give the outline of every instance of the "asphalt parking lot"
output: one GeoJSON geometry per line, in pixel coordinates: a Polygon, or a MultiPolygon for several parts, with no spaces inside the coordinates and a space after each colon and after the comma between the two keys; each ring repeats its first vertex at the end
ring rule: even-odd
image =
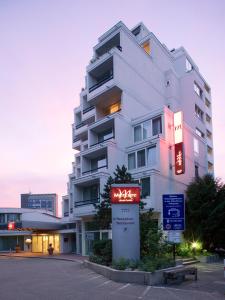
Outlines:
{"type": "Polygon", "coordinates": [[[118,283],[112,281],[83,267],[81,263],[75,262],[52,259],[18,258],[12,258],[0,256],[0,299],[3,300],[24,300],[28,299],[37,300],[53,300],[62,299],[89,300],[114,299],[118,300],[137,299],[164,299],[169,300],[180,299],[184,300],[195,299],[225,299],[225,281],[223,275],[223,264],[198,264],[199,280],[195,282],[190,278],[181,284],[172,284],[165,286],[159,286],[155,287],[149,286],[143,286],[134,284],[118,283]]]}

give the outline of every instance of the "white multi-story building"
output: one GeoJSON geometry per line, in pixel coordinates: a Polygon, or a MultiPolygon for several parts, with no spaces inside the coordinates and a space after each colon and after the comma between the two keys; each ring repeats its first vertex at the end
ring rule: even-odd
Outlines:
{"type": "Polygon", "coordinates": [[[86,70],[85,87],[80,94],[80,105],[74,111],[73,138],[73,147],[76,151],[72,174],[69,176],[68,195],[63,198],[63,209],[64,221],[76,222],[76,252],[82,254],[88,254],[91,250],[93,239],[102,239],[110,237],[110,231],[95,230],[91,221],[95,212],[93,203],[101,201],[101,193],[109,175],[113,174],[117,165],[125,165],[134,178],[141,184],[146,209],[154,208],[155,216],[161,223],[162,213],[162,195],[170,193],[184,193],[188,183],[196,176],[201,176],[206,173],[213,173],[213,146],[211,100],[211,92],[208,84],[200,73],[198,68],[187,52],[183,47],[170,50],[163,44],[141,22],[130,31],[121,21],[99,38],[97,44],[93,49],[93,56],[86,70]],[[183,136],[185,172],[179,175],[175,175],[174,133],[174,112],[183,111],[183,136]]]}

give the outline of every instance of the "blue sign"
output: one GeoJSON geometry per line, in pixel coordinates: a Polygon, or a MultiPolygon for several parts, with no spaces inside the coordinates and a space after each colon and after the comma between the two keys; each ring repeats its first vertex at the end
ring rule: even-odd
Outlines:
{"type": "Polygon", "coordinates": [[[185,229],[184,214],[185,216],[184,209],[184,195],[182,194],[165,194],[167,195],[163,195],[163,230],[168,230],[166,231],[173,230],[177,230],[182,231],[185,229]]]}

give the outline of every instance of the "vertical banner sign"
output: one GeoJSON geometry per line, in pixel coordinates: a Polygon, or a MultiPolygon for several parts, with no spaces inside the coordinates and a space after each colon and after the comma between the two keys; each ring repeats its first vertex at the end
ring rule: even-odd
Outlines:
{"type": "Polygon", "coordinates": [[[15,230],[15,222],[8,222],[8,230],[15,230]]]}
{"type": "Polygon", "coordinates": [[[111,188],[110,195],[112,207],[112,241],[113,259],[117,260],[121,258],[139,260],[140,258],[140,244],[139,221],[139,213],[140,193],[140,189],[139,185],[135,184],[113,184],[111,188]]]}
{"type": "Polygon", "coordinates": [[[184,174],[185,172],[184,150],[183,141],[183,115],[182,111],[178,111],[180,112],[174,113],[174,132],[175,152],[175,174],[177,175],[184,174]]]}
{"type": "Polygon", "coordinates": [[[185,230],[185,209],[184,194],[164,194],[162,198],[163,202],[163,230],[170,231],[177,231],[175,230],[181,231],[185,230]]]}

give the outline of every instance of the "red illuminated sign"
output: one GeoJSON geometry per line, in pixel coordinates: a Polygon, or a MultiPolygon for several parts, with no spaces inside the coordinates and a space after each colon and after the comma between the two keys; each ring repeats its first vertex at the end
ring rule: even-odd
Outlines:
{"type": "Polygon", "coordinates": [[[140,187],[128,186],[120,186],[118,187],[115,186],[111,187],[110,195],[112,204],[139,204],[140,202],[140,187]]]}
{"type": "Polygon", "coordinates": [[[181,142],[182,143],[175,144],[175,174],[177,175],[184,174],[185,170],[184,158],[183,143],[181,142]]]}
{"type": "Polygon", "coordinates": [[[15,222],[9,222],[8,225],[8,230],[14,230],[15,228],[15,222]]]}

